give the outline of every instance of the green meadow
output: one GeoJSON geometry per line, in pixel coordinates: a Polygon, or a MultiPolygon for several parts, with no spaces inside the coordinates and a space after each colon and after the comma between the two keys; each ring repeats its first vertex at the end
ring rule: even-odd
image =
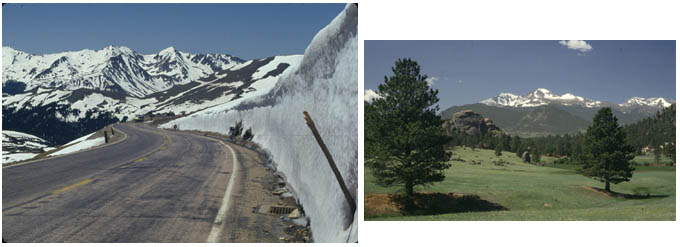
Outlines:
{"type": "MultiPolygon", "coordinates": [[[[399,187],[382,187],[375,184],[369,170],[365,168],[365,220],[460,220],[464,221],[481,220],[599,220],[675,220],[675,167],[659,167],[637,166],[631,181],[612,185],[612,190],[620,196],[612,196],[591,188],[603,188],[605,184],[581,175],[577,171],[579,164],[566,165],[552,164],[553,159],[549,157],[542,157],[543,167],[524,163],[513,153],[503,152],[501,158],[506,164],[501,166],[493,164],[500,158],[495,156],[493,150],[485,150],[457,147],[453,151],[451,166],[446,172],[446,179],[427,187],[416,187],[417,192],[426,194],[435,193],[466,195],[474,196],[474,200],[465,200],[465,207],[453,209],[449,212],[434,214],[404,215],[394,206],[390,207],[386,201],[374,199],[401,191],[399,187]],[[488,210],[475,208],[475,203],[482,205],[492,204],[499,207],[488,210]],[[471,160],[477,161],[480,165],[471,165],[471,160]]],[[[654,159],[652,155],[650,161],[648,157],[636,157],[636,161],[653,163],[654,159]]]]}

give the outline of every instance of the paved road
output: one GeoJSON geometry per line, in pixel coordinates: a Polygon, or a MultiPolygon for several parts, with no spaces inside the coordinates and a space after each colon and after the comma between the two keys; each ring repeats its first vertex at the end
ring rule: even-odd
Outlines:
{"type": "MultiPolygon", "coordinates": [[[[120,124],[115,127],[128,135],[127,139],[119,143],[98,149],[24,165],[2,169],[2,237],[9,242],[207,242],[219,211],[234,167],[233,156],[226,144],[209,138],[178,132],[160,130],[143,125],[120,124]]],[[[243,154],[242,148],[235,148],[237,157],[243,156],[247,159],[254,154],[243,154]]],[[[219,231],[218,241],[230,240],[228,236],[219,231]]],[[[233,176],[235,180],[242,180],[244,176],[233,176]]],[[[237,188],[244,181],[235,181],[237,188]]]]}

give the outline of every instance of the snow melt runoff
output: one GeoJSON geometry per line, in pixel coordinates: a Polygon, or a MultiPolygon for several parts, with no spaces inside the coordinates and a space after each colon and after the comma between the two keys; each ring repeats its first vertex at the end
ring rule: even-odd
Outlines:
{"type": "Polygon", "coordinates": [[[357,242],[358,212],[351,213],[349,206],[332,172],[324,155],[304,121],[303,111],[308,111],[335,161],[356,203],[358,183],[357,168],[358,164],[357,105],[358,86],[357,6],[349,3],[343,11],[314,37],[297,68],[287,70],[274,87],[264,95],[234,101],[210,108],[168,123],[160,127],[170,128],[176,123],[183,129],[210,131],[227,134],[229,127],[241,119],[246,129],[250,127],[255,135],[254,141],[269,152],[278,172],[283,173],[290,187],[294,190],[310,221],[313,237],[316,242],[357,242]]]}

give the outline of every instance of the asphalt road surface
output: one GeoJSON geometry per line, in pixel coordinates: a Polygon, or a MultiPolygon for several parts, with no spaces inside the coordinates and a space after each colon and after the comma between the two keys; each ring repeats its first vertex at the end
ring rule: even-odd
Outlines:
{"type": "MultiPolygon", "coordinates": [[[[247,170],[239,171],[233,153],[249,167],[258,160],[257,155],[241,147],[235,146],[231,149],[223,142],[210,138],[179,132],[160,130],[143,125],[121,124],[115,127],[126,133],[128,137],[124,141],[97,149],[2,169],[2,238],[9,242],[162,242],[251,241],[230,235],[235,233],[263,237],[261,232],[246,233],[235,230],[236,226],[227,221],[235,216],[219,214],[229,214],[229,210],[219,210],[230,202],[231,197],[242,199],[248,196],[247,170]],[[228,185],[236,188],[230,196],[228,185]],[[238,176],[230,176],[236,168],[238,176]]],[[[261,223],[269,224],[276,217],[270,217],[247,215],[246,209],[230,210],[239,214],[240,223],[247,224],[249,216],[261,223]]],[[[263,182],[258,194],[267,189],[263,182]]],[[[233,208],[244,202],[231,202],[233,208]]]]}

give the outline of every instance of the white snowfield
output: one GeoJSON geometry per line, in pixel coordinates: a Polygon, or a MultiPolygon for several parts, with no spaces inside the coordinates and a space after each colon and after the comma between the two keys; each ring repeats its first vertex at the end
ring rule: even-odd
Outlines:
{"type": "Polygon", "coordinates": [[[275,164],[278,171],[284,174],[290,187],[294,190],[310,220],[312,233],[316,242],[357,242],[358,211],[351,214],[348,204],[324,155],[304,120],[302,112],[308,111],[334,159],[357,204],[358,172],[357,96],[358,74],[357,7],[353,4],[347,4],[344,10],[327,26],[318,33],[307,48],[299,65],[283,74],[273,88],[263,95],[231,102],[210,108],[168,123],[160,127],[170,128],[177,123],[181,129],[190,129],[219,132],[226,134],[229,128],[238,120],[242,120],[245,128],[251,128],[255,135],[254,141],[268,151],[275,164]]]}
{"type": "MultiPolygon", "coordinates": [[[[557,95],[546,89],[542,88],[539,88],[525,96],[517,95],[510,93],[500,93],[498,96],[481,101],[480,103],[492,106],[526,107],[534,107],[543,105],[547,105],[551,103],[558,103],[564,105],[577,105],[589,108],[605,106],[604,102],[590,99],[574,95],[570,93],[566,93],[562,95],[557,95]]],[[[667,107],[674,103],[674,101],[663,99],[665,98],[646,98],[634,97],[622,104],[617,105],[621,107],[642,106],[667,107]]]]}
{"type": "Polygon", "coordinates": [[[7,130],[2,130],[2,163],[8,163],[30,159],[34,157],[42,152],[51,150],[54,147],[49,147],[44,139],[25,133],[7,130]],[[39,152],[28,152],[28,150],[42,150],[39,152]],[[17,142],[13,142],[13,140],[18,140],[17,142]]]}
{"type": "Polygon", "coordinates": [[[105,144],[105,137],[99,137],[94,139],[86,140],[97,132],[92,133],[74,140],[64,145],[64,146],[68,146],[47,156],[55,156],[73,153],[82,150],[94,147],[105,144]]]}

